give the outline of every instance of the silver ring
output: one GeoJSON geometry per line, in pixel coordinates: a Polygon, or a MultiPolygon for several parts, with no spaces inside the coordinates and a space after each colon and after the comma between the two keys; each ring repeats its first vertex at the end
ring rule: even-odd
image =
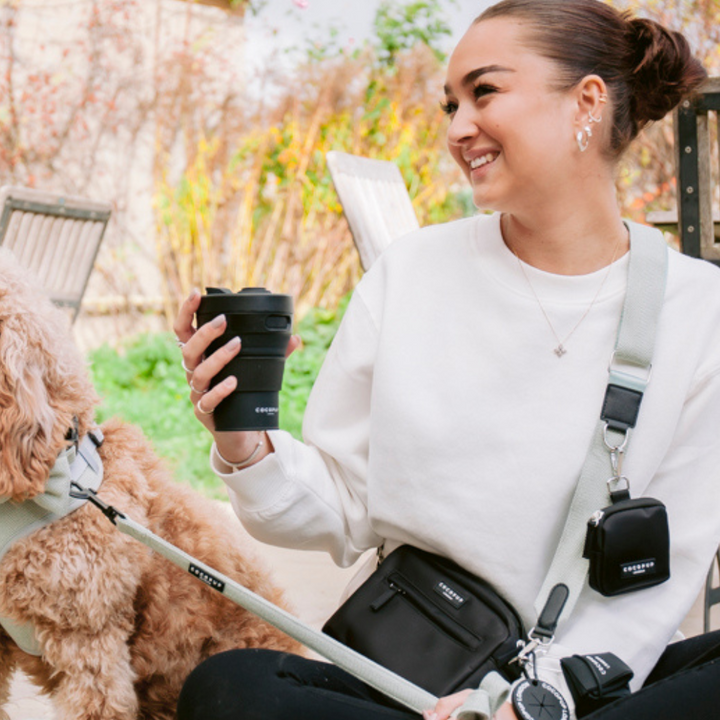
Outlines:
{"type": "Polygon", "coordinates": [[[182,349],[185,345],[186,343],[182,341],[176,336],[176,343],[178,347],[182,349]]]}
{"type": "Polygon", "coordinates": [[[194,370],[189,368],[186,366],[184,358],[182,358],[181,363],[183,370],[191,375],[193,374],[194,370]]]}
{"type": "Polygon", "coordinates": [[[199,390],[193,386],[192,378],[187,382],[189,382],[189,386],[193,392],[194,392],[201,395],[207,393],[209,389],[210,388],[208,388],[204,390],[199,390]]]}
{"type": "Polygon", "coordinates": [[[211,410],[207,411],[202,408],[201,402],[202,398],[197,402],[196,407],[198,411],[198,412],[204,415],[209,415],[213,414],[214,410],[211,410]]]}

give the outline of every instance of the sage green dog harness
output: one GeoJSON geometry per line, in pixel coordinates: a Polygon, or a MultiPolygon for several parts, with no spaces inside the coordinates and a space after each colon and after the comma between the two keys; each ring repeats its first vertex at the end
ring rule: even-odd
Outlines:
{"type": "MultiPolygon", "coordinates": [[[[103,478],[103,467],[97,449],[102,442],[102,433],[96,429],[87,434],[79,443],[74,443],[60,453],[51,471],[43,493],[23,502],[15,502],[6,497],[0,497],[0,561],[15,542],[77,510],[87,501],[70,496],[73,481],[86,488],[99,489],[103,478]]],[[[21,649],[29,654],[40,656],[42,652],[31,624],[19,624],[7,617],[0,615],[0,624],[21,649]]]]}

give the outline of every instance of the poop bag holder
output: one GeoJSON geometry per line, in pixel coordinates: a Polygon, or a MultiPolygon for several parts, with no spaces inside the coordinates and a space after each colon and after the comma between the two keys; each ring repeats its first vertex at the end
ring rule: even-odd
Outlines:
{"type": "Polygon", "coordinates": [[[322,627],[325,633],[435,695],[443,696],[460,689],[479,686],[481,680],[489,671],[498,670],[509,679],[519,677],[519,664],[507,665],[517,654],[517,644],[524,636],[521,620],[513,609],[489,585],[449,560],[404,544],[388,555],[376,571],[350,597],[322,627]]]}
{"type": "Polygon", "coordinates": [[[613,596],[658,585],[669,578],[669,533],[666,507],[658,499],[643,497],[632,499],[626,493],[624,498],[593,514],[589,520],[583,556],[589,560],[589,585],[604,596],[613,596]]]}
{"type": "Polygon", "coordinates": [[[612,653],[599,653],[601,654],[577,655],[561,659],[561,667],[576,705],[576,716],[581,718],[620,698],[630,695],[629,683],[633,676],[633,672],[622,660],[612,653]]]}

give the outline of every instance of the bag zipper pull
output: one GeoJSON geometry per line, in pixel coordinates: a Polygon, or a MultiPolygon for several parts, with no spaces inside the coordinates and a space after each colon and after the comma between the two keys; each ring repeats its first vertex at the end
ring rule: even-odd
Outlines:
{"type": "Polygon", "coordinates": [[[372,611],[376,612],[386,605],[391,600],[397,595],[403,593],[402,589],[395,584],[391,582],[389,588],[378,598],[370,605],[372,611]]]}
{"type": "Polygon", "coordinates": [[[597,528],[600,523],[604,515],[604,510],[599,510],[594,512],[587,523],[597,528]]]}

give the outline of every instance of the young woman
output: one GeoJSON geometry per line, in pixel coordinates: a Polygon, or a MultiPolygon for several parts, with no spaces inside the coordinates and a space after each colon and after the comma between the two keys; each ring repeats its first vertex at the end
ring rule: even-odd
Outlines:
{"type": "MultiPolygon", "coordinates": [[[[553,556],[600,411],[626,288],[631,225],[622,222],[613,181],[617,160],[645,124],[664,116],[703,81],[705,74],[682,37],[650,21],[630,18],[598,0],[504,0],[481,14],[462,39],[449,60],[445,91],[448,149],[469,180],[477,208],[494,212],[418,231],[393,244],[360,282],[315,386],[305,417],[305,444],[282,432],[216,433],[211,465],[228,486],[233,506],[247,529],[264,542],[329,551],[339,564],[349,565],[367,548],[408,544],[448,557],[487,581],[516,608],[529,628],[536,620],[533,604],[553,556]]],[[[720,705],[720,636],[715,634],[667,647],[700,590],[720,535],[720,274],[713,266],[672,252],[649,385],[623,469],[634,495],[660,498],[669,510],[673,577],[657,587],[609,599],[586,586],[570,618],[559,627],[555,644],[538,661],[538,674],[574,704],[559,665],[563,656],[611,651],[633,669],[632,695],[588,716],[601,719],[714,718],[720,705]]],[[[213,658],[191,674],[180,701],[179,720],[261,718],[335,719],[416,718],[338,669],[322,663],[259,651],[239,651],[213,658]]],[[[212,409],[236,387],[232,376],[208,392],[210,380],[240,349],[239,338],[206,358],[203,352],[225,327],[224,317],[196,331],[191,324],[200,299],[197,291],[183,304],[176,325],[198,419],[213,433],[212,409]]],[[[442,699],[425,717],[443,720],[461,709],[471,690],[442,699]]],[[[495,715],[500,720],[518,717],[508,702],[495,715]]]]}

